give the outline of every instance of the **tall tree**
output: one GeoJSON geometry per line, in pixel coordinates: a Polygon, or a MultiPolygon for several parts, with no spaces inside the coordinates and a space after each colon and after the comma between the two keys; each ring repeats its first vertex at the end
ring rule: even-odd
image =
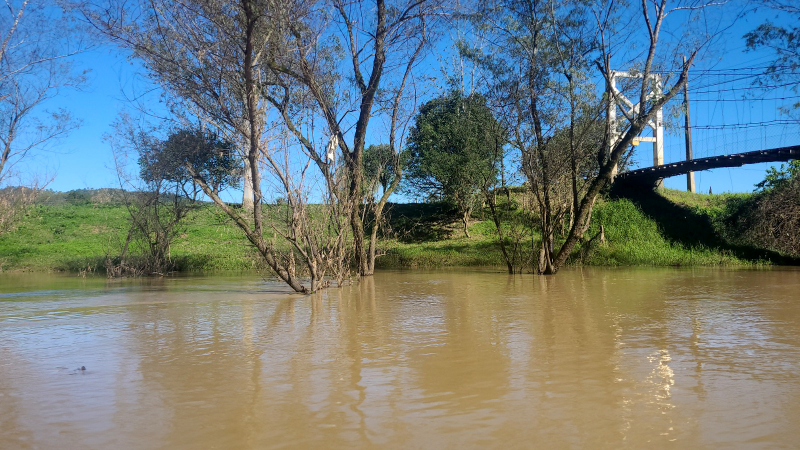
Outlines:
{"type": "MultiPolygon", "coordinates": [[[[412,77],[412,70],[430,44],[431,31],[441,10],[440,0],[356,1],[331,0],[312,4],[329,6],[333,13],[309,9],[307,14],[293,16],[287,25],[294,45],[285,53],[286,59],[271,66],[278,77],[280,88],[266,97],[281,113],[286,125],[311,155],[315,155],[313,139],[298,125],[299,119],[289,99],[289,85],[301,85],[307,94],[307,101],[313,103],[313,114],[321,118],[341,152],[348,182],[345,200],[348,204],[356,267],[360,275],[371,275],[374,269],[375,237],[371,240],[369,252],[365,244],[363,155],[369,125],[377,105],[384,111],[389,123],[389,145],[398,159],[401,145],[405,94],[412,77]],[[345,64],[337,64],[338,58],[329,57],[343,47],[345,64]]],[[[375,205],[373,214],[379,218],[390,193],[397,187],[394,182],[375,205]]],[[[314,159],[320,167],[325,161],[323,153],[314,159]]],[[[401,165],[395,164],[396,178],[399,182],[401,165]]],[[[373,225],[372,235],[376,237],[377,229],[373,225]]]]}
{"type": "Polygon", "coordinates": [[[60,137],[76,127],[78,123],[66,109],[46,110],[46,103],[65,88],[77,86],[84,81],[83,74],[75,72],[70,59],[85,47],[65,18],[65,12],[51,0],[7,0],[0,13],[0,87],[0,186],[14,173],[14,168],[35,150],[45,148],[51,141],[60,137]]]}
{"type": "MultiPolygon", "coordinates": [[[[168,106],[178,121],[187,124],[199,121],[214,129],[241,149],[245,167],[250,171],[244,175],[251,182],[253,193],[253,209],[240,211],[224,202],[203,173],[189,161],[185,161],[187,170],[209,198],[240,228],[271,270],[294,290],[303,293],[316,290],[321,282],[315,270],[322,255],[301,256],[310,273],[311,286],[305,285],[296,269],[294,252],[285,253],[269,236],[272,226],[264,221],[262,177],[269,176],[288,191],[294,189],[271,145],[273,136],[269,133],[268,124],[271,106],[263,100],[263,94],[275,82],[268,65],[290,44],[287,24],[292,12],[304,5],[268,0],[244,0],[238,3],[219,0],[198,0],[175,2],[163,0],[132,2],[120,0],[83,4],[84,16],[101,34],[143,61],[151,81],[162,89],[168,106]]],[[[303,214],[290,216],[296,219],[303,214]]]]}
{"type": "MultiPolygon", "coordinates": [[[[675,0],[642,0],[640,9],[633,14],[613,1],[604,2],[594,15],[598,29],[597,46],[599,50],[598,67],[607,83],[615,70],[614,63],[638,66],[638,81],[631,90],[639,100],[626,114],[618,129],[611,130],[612,122],[610,116],[606,115],[607,130],[602,147],[605,151],[605,157],[601,159],[598,174],[589,181],[564,242],[545,270],[545,274],[554,274],[565,264],[570,254],[589,227],[594,204],[602,191],[613,183],[614,174],[629,152],[633,141],[656,116],[657,112],[680,92],[687,80],[688,71],[699,51],[711,42],[720,28],[694,28],[693,24],[710,23],[704,19],[709,8],[718,8],[725,3],[713,1],[675,0]],[[626,61],[612,61],[612,56],[621,46],[629,45],[620,34],[627,34],[625,30],[617,28],[627,18],[647,30],[642,40],[644,51],[626,61]],[[660,42],[661,32],[668,17],[674,24],[671,32],[672,44],[660,42]],[[678,78],[669,85],[663,85],[670,79],[669,74],[678,78]],[[687,52],[689,57],[681,60],[687,52]]],[[[607,88],[605,102],[619,102],[618,94],[607,88]]]]}
{"type": "Polygon", "coordinates": [[[595,37],[589,26],[587,2],[561,2],[541,0],[520,2],[490,2],[472,14],[473,23],[492,36],[493,45],[482,50],[465,48],[465,54],[488,68],[492,76],[489,93],[502,121],[509,131],[511,147],[522,155],[522,169],[534,198],[537,222],[535,227],[541,234],[538,270],[543,273],[551,263],[564,222],[573,217],[586,186],[586,181],[597,173],[593,146],[599,145],[595,131],[602,112],[589,71],[595,37]]]}
{"type": "Polygon", "coordinates": [[[395,135],[404,92],[412,69],[428,41],[427,20],[436,5],[429,1],[368,2],[247,0],[236,2],[221,0],[193,0],[184,2],[107,0],[84,6],[85,16],[100,32],[144,61],[153,81],[163,88],[172,111],[184,124],[201,120],[244,149],[242,154],[253,187],[253,212],[244,214],[224,203],[196,170],[195,180],[244,232],[272,270],[298,292],[313,291],[325,285],[321,277],[334,259],[340,268],[349,266],[344,260],[351,235],[358,270],[363,276],[372,273],[364,245],[362,157],[368,126],[377,104],[390,115],[390,146],[399,149],[395,135]],[[284,227],[265,225],[262,205],[265,201],[263,176],[291,208],[284,227]],[[305,183],[315,184],[325,191],[314,195],[324,201],[329,220],[325,221],[333,229],[321,230],[315,226],[306,206],[310,194],[305,183]],[[282,235],[294,250],[291,254],[282,253],[265,234],[265,230],[282,235]],[[303,285],[295,269],[295,259],[302,260],[311,278],[311,289],[303,285]],[[395,74],[384,76],[391,69],[401,69],[395,74]],[[333,235],[336,242],[321,242],[333,235]],[[349,233],[340,228],[344,224],[351,228],[349,233]],[[319,134],[332,137],[318,139],[319,134]]]}
{"type": "Polygon", "coordinates": [[[504,144],[504,133],[486,104],[485,98],[478,94],[466,96],[456,89],[449,94],[432,100],[422,105],[409,134],[409,157],[406,180],[410,189],[431,198],[452,202],[458,209],[461,215],[465,235],[469,237],[469,218],[475,205],[475,201],[483,186],[493,185],[499,173],[499,161],[497,149],[504,144]]]}
{"type": "Polygon", "coordinates": [[[613,174],[629,153],[630,143],[655,116],[657,111],[678,92],[697,51],[708,39],[701,33],[691,40],[681,41],[681,29],[674,32],[673,48],[664,52],[658,38],[666,18],[671,15],[678,21],[692,19],[717,2],[642,0],[638,10],[620,2],[608,1],[593,2],[578,0],[566,2],[552,0],[498,1],[484,3],[472,15],[475,25],[489,29],[494,47],[474,56],[490,68],[494,79],[490,93],[500,107],[501,117],[510,132],[512,145],[522,153],[523,167],[538,204],[542,237],[538,270],[546,275],[556,273],[564,264],[588,228],[595,200],[613,181],[613,174]],[[601,99],[595,95],[590,66],[595,65],[604,79],[609,80],[616,68],[613,64],[635,68],[639,82],[633,88],[639,101],[630,111],[623,126],[606,132],[601,144],[597,145],[597,122],[604,119],[607,130],[610,118],[605,112],[609,101],[617,102],[616,94],[609,93],[601,99]],[[653,73],[673,72],[669,67],[677,67],[678,79],[667,89],[655,85],[653,73]],[[688,47],[691,55],[686,64],[681,64],[672,50],[681,45],[688,47]],[[569,232],[561,237],[562,222],[569,219],[569,232]],[[566,139],[556,139],[561,130],[567,130],[566,139]],[[597,166],[590,158],[591,153],[599,155],[597,166]],[[645,30],[644,36],[635,32],[639,29],[645,30]],[[592,144],[598,147],[590,153],[592,144]]]}

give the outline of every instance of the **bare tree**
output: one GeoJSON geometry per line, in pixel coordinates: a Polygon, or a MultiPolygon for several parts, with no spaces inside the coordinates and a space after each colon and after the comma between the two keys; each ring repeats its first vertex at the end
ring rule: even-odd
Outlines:
{"type": "Polygon", "coordinates": [[[227,204],[214,189],[212,183],[187,161],[186,169],[206,195],[239,227],[270,269],[296,292],[307,293],[317,288],[320,284],[312,270],[310,287],[304,284],[295,264],[294,253],[275,244],[269,224],[265,224],[263,178],[280,179],[279,185],[293,190],[286,173],[277,172],[270,144],[274,138],[269,129],[271,105],[262,98],[273,82],[268,66],[289,43],[286,25],[291,11],[304,5],[269,0],[244,0],[235,4],[219,0],[129,2],[112,0],[105,2],[84,4],[82,9],[85,17],[100,33],[145,62],[152,81],[163,89],[169,106],[177,121],[191,123],[198,120],[238,145],[249,172],[245,176],[253,186],[253,210],[239,210],[227,204]]]}
{"type": "MultiPolygon", "coordinates": [[[[50,1],[34,0],[7,0],[4,7],[0,12],[0,87],[0,186],[7,185],[12,178],[22,183],[18,169],[20,164],[33,152],[44,149],[55,140],[79,125],[65,109],[50,111],[45,109],[47,101],[56,96],[62,89],[77,86],[83,82],[83,74],[75,73],[70,62],[71,57],[83,49],[82,42],[78,41],[64,20],[60,19],[61,10],[50,1]]],[[[30,181],[28,186],[36,191],[46,183],[30,181]]],[[[9,203],[10,211],[30,202],[9,203]]],[[[31,200],[34,196],[23,196],[31,200]]]]}
{"type": "MultiPolygon", "coordinates": [[[[431,23],[441,11],[437,1],[405,0],[390,2],[379,0],[375,2],[332,0],[324,3],[334,12],[329,14],[306,5],[292,10],[293,15],[288,22],[288,30],[293,45],[286,47],[285,59],[275,61],[271,67],[275,74],[280,88],[266,97],[281,113],[287,127],[306,148],[309,154],[314,155],[313,140],[297,124],[297,113],[293,114],[290,98],[291,86],[300,85],[306,90],[316,116],[322,119],[333,142],[340,148],[349,184],[344,199],[349,205],[355,262],[359,275],[371,275],[374,269],[375,237],[371,241],[369,253],[365,244],[363,154],[369,125],[378,105],[389,117],[389,146],[399,150],[403,136],[397,130],[404,125],[402,101],[412,76],[412,70],[429,42],[431,23]],[[341,56],[347,62],[339,65],[332,55],[341,56]],[[337,52],[341,43],[343,54],[337,52]],[[401,75],[392,75],[397,69],[401,75]]],[[[374,205],[373,214],[379,219],[388,198],[397,186],[395,182],[374,205]]],[[[394,164],[398,183],[400,178],[401,164],[394,164]]],[[[326,160],[318,154],[315,162],[321,167],[326,160]]],[[[375,225],[371,234],[377,236],[375,225]]]]}
{"type": "Polygon", "coordinates": [[[471,55],[493,69],[492,95],[500,107],[513,146],[521,152],[524,170],[538,205],[539,229],[542,234],[538,271],[545,274],[555,274],[564,264],[588,228],[596,199],[612,182],[616,168],[627,160],[633,140],[685,83],[688,69],[700,49],[709,42],[708,30],[675,29],[669,45],[660,45],[659,38],[665,20],[670,16],[680,23],[705,23],[693,20],[711,6],[717,6],[724,2],[692,1],[642,0],[638,11],[615,1],[586,1],[558,2],[551,0],[500,1],[486,3],[474,14],[476,26],[489,28],[493,45],[489,52],[471,55]],[[638,81],[628,93],[640,101],[626,114],[624,126],[609,130],[608,102],[620,100],[611,91],[600,100],[589,68],[596,66],[605,80],[611,80],[612,71],[622,66],[633,69],[638,81]],[[668,88],[654,83],[656,72],[665,83],[676,74],[677,78],[668,88]],[[686,63],[679,62],[683,51],[691,55],[686,63]],[[607,123],[604,135],[598,132],[603,121],[607,123]]]}
{"type": "MultiPolygon", "coordinates": [[[[218,0],[128,2],[121,0],[84,4],[84,16],[98,31],[145,62],[152,81],[164,90],[167,102],[179,122],[189,123],[198,120],[240,145],[253,191],[253,212],[240,211],[224,202],[199,172],[187,165],[199,186],[243,231],[269,267],[297,292],[309,292],[325,285],[323,266],[335,265],[338,279],[343,279],[348,256],[354,254],[361,274],[371,273],[364,248],[362,155],[369,122],[376,104],[382,104],[379,87],[388,93],[394,131],[400,122],[400,104],[411,70],[427,40],[425,20],[429,13],[428,2],[414,1],[390,6],[379,0],[374,8],[362,3],[247,0],[235,3],[218,0]],[[287,207],[284,226],[264,222],[271,215],[264,208],[267,190],[278,193],[287,207]],[[330,227],[323,231],[311,222],[309,186],[317,187],[330,227]],[[303,283],[296,266],[299,258],[311,279],[310,288],[303,283]],[[400,67],[403,75],[385,77],[395,84],[380,83],[386,71],[400,67]],[[345,213],[351,234],[337,229],[345,213]],[[340,65],[342,42],[351,62],[340,65]],[[353,252],[346,251],[350,238],[355,243],[353,252]],[[281,236],[288,249],[270,236],[281,236]],[[324,5],[332,6],[333,15],[325,13],[324,5]],[[353,144],[348,146],[344,136],[353,136],[353,144]],[[332,138],[318,138],[319,132],[332,138]],[[343,156],[337,159],[337,145],[343,156]]],[[[400,148],[394,133],[389,137],[394,148],[400,148]]]]}

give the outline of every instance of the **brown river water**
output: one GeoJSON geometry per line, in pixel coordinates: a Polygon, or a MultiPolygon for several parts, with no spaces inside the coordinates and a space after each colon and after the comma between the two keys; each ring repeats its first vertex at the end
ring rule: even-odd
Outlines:
{"type": "Polygon", "coordinates": [[[489,271],[383,272],[357,285],[310,296],[290,295],[282,285],[253,277],[220,277],[114,281],[38,275],[0,276],[0,450],[30,449],[484,449],[800,448],[800,270],[565,270],[554,277],[512,276],[489,271]]]}

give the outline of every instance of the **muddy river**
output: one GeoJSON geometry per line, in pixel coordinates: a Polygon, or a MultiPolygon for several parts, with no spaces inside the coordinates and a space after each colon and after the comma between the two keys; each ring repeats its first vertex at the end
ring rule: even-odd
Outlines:
{"type": "Polygon", "coordinates": [[[556,277],[510,276],[492,271],[382,272],[360,284],[311,296],[291,295],[282,285],[254,277],[192,277],[149,280],[112,280],[43,275],[0,275],[0,449],[446,449],[795,448],[800,444],[800,270],[640,269],[562,271],[556,277]]]}

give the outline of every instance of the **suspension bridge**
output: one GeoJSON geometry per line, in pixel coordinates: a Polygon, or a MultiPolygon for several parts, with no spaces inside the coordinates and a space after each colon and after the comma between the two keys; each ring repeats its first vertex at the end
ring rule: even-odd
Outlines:
{"type": "MultiPolygon", "coordinates": [[[[618,184],[645,187],[661,187],[664,179],[680,175],[687,175],[686,190],[695,191],[694,173],[711,169],[739,167],[750,164],[788,161],[800,158],[800,95],[797,84],[765,76],[768,66],[712,70],[700,70],[692,72],[686,89],[661,110],[647,128],[649,136],[641,136],[633,141],[635,146],[645,143],[652,143],[653,149],[652,164],[642,165],[630,160],[615,178],[618,184]]],[[[618,114],[628,117],[638,112],[638,104],[634,104],[625,97],[625,86],[635,86],[641,83],[641,76],[617,71],[611,80],[610,87],[616,100],[610,105],[608,113],[613,123],[618,114]]],[[[656,74],[652,83],[658,91],[662,75],[656,74]]],[[[633,151],[633,158],[642,157],[633,151]]]]}
{"type": "Polygon", "coordinates": [[[620,173],[616,178],[616,182],[626,185],[646,186],[655,187],[665,178],[700,171],[718,168],[740,167],[744,165],[767,162],[783,162],[795,159],[800,159],[800,145],[785,147],[701,158],[638,169],[620,173]]]}

